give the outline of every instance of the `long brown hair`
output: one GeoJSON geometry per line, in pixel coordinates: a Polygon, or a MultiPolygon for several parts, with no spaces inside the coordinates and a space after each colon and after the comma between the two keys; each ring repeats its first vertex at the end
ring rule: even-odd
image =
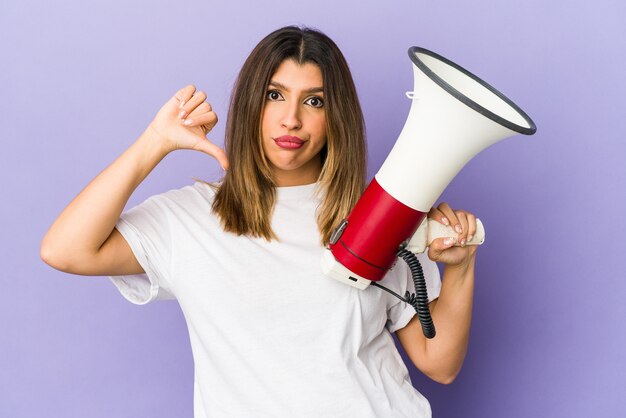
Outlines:
{"type": "Polygon", "coordinates": [[[271,240],[277,238],[271,228],[271,218],[275,200],[275,185],[270,167],[263,153],[261,141],[261,118],[271,77],[283,61],[291,58],[299,64],[312,63],[319,67],[323,76],[324,102],[326,117],[326,144],[321,152],[322,170],[318,180],[323,197],[317,213],[317,221],[323,245],[328,243],[330,235],[339,222],[346,217],[363,191],[366,171],[366,151],[364,122],[354,83],[347,62],[334,42],[324,34],[314,29],[289,26],[272,32],[256,46],[242,67],[232,93],[226,126],[225,145],[230,167],[216,193],[212,208],[221,219],[225,231],[271,240]]]}

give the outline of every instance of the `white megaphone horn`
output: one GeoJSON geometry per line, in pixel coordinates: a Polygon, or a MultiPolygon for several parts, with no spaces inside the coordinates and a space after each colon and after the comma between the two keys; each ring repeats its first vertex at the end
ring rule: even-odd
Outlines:
{"type": "MultiPolygon", "coordinates": [[[[414,89],[406,95],[413,101],[404,127],[391,152],[349,215],[335,231],[322,260],[324,274],[363,290],[373,281],[381,280],[396,260],[398,250],[409,243],[414,250],[423,251],[428,243],[425,238],[428,234],[415,234],[421,223],[425,223],[426,215],[449,183],[471,158],[491,144],[518,133],[532,136],[536,131],[536,125],[520,108],[496,89],[458,65],[435,53],[419,47],[411,47],[408,52],[414,68],[414,89]]],[[[479,232],[470,244],[480,244],[485,237],[479,232]]]]}

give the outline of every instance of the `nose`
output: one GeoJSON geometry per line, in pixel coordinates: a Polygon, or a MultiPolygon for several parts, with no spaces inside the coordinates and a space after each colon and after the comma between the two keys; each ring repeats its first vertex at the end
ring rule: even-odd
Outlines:
{"type": "Polygon", "coordinates": [[[298,103],[293,103],[286,107],[285,112],[282,117],[281,124],[284,127],[289,130],[295,130],[299,129],[302,125],[299,113],[299,108],[298,103]]]}

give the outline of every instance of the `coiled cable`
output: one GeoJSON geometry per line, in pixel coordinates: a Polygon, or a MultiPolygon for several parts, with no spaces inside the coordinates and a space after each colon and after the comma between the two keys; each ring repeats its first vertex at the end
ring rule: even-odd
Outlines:
{"type": "Polygon", "coordinates": [[[375,282],[371,282],[371,284],[384,290],[392,294],[401,300],[413,306],[418,316],[425,337],[429,339],[433,338],[436,333],[428,305],[428,295],[422,267],[415,254],[404,248],[400,248],[397,253],[398,257],[403,259],[407,263],[411,273],[415,288],[416,293],[411,293],[407,290],[404,298],[387,288],[375,282]]]}

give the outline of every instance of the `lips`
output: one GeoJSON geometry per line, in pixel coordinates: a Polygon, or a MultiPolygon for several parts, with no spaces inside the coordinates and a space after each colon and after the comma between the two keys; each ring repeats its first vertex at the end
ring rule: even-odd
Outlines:
{"type": "Polygon", "coordinates": [[[298,137],[285,135],[277,138],[273,138],[277,146],[284,149],[298,149],[304,145],[305,141],[298,137]]]}

